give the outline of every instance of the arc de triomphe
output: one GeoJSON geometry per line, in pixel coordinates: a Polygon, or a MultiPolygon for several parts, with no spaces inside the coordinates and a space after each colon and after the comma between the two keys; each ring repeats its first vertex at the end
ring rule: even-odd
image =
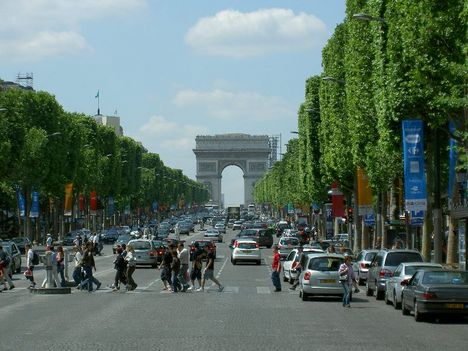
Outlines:
{"type": "Polygon", "coordinates": [[[253,189],[256,181],[260,179],[268,169],[269,155],[270,157],[269,137],[265,135],[257,136],[237,133],[235,134],[225,134],[210,136],[196,136],[196,148],[193,150],[196,156],[197,168],[197,172],[196,177],[198,181],[206,185],[210,192],[212,201],[221,206],[222,204],[222,194],[221,183],[222,173],[225,168],[232,165],[238,166],[243,171],[244,183],[244,206],[253,202],[253,189]]]}

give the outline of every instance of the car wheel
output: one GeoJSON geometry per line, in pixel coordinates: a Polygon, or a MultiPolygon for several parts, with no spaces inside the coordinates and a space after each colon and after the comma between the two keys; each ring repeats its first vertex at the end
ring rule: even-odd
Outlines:
{"type": "Polygon", "coordinates": [[[402,300],[402,315],[406,315],[405,316],[410,314],[410,311],[407,309],[403,300],[403,297],[402,300]]]}
{"type": "Polygon", "coordinates": [[[393,297],[393,305],[395,309],[397,309],[401,308],[401,303],[398,303],[396,299],[396,291],[394,291],[393,294],[394,294],[393,297]]]}
{"type": "Polygon", "coordinates": [[[389,299],[388,296],[388,292],[386,289],[384,296],[384,300],[387,305],[390,305],[392,303],[389,299]]]}
{"type": "Polygon", "coordinates": [[[420,322],[423,321],[423,315],[419,310],[418,303],[416,300],[414,303],[414,318],[416,322],[420,322]]]}
{"type": "Polygon", "coordinates": [[[307,301],[309,297],[309,294],[308,294],[303,291],[302,292],[302,297],[301,295],[302,301],[307,301]]]}
{"type": "Polygon", "coordinates": [[[237,261],[235,260],[231,260],[232,264],[235,265],[237,264],[237,261]]]}
{"type": "Polygon", "coordinates": [[[373,296],[373,290],[369,288],[369,284],[370,283],[366,282],[366,296],[373,296]]]}

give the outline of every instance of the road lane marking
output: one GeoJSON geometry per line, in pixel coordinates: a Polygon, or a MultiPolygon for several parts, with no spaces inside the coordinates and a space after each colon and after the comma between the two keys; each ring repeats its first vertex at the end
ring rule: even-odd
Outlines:
{"type": "Polygon", "coordinates": [[[271,291],[269,287],[257,287],[257,294],[271,294],[271,291]]]}

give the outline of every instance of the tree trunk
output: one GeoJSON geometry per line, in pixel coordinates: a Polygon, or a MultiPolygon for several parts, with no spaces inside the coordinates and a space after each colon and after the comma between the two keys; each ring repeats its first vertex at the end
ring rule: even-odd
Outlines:
{"type": "Polygon", "coordinates": [[[449,220],[449,229],[447,247],[447,256],[446,263],[452,265],[456,263],[458,263],[458,254],[457,256],[458,248],[458,239],[456,235],[458,229],[458,225],[457,220],[453,219],[450,215],[449,220]]]}

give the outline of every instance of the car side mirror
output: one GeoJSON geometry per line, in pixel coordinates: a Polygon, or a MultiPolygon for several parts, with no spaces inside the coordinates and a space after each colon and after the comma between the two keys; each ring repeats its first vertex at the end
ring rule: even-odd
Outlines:
{"type": "Polygon", "coordinates": [[[409,280],[405,279],[406,280],[402,280],[400,284],[400,285],[404,287],[409,285],[409,280]]]}

